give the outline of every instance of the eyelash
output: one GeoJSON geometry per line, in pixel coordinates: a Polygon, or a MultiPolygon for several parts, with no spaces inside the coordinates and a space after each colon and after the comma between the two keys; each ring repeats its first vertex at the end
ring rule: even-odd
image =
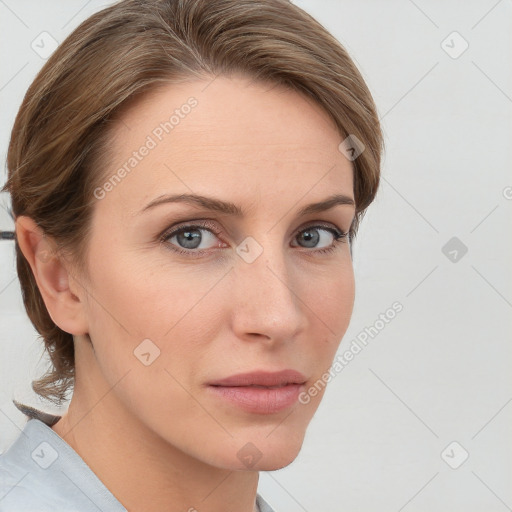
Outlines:
{"type": "MultiPolygon", "coordinates": [[[[168,246],[170,250],[183,255],[195,257],[200,257],[212,249],[207,250],[183,249],[169,243],[168,240],[176,235],[186,231],[190,231],[198,229],[204,229],[213,233],[217,238],[221,235],[213,223],[207,221],[194,224],[188,224],[175,229],[165,231],[159,238],[160,242],[168,246]]],[[[298,231],[296,235],[311,229],[320,229],[328,231],[334,235],[334,243],[329,247],[321,249],[312,249],[308,252],[315,252],[318,254],[326,254],[335,251],[340,243],[346,243],[350,238],[348,233],[335,228],[323,225],[313,224],[298,231]]]]}

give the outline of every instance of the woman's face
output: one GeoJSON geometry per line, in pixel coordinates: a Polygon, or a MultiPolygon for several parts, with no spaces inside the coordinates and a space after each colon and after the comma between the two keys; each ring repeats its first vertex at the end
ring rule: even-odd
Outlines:
{"type": "Polygon", "coordinates": [[[299,453],[307,427],[321,399],[325,383],[321,376],[329,369],[349,322],[354,302],[354,277],[348,240],[336,240],[335,232],[348,232],[354,216],[354,205],[333,202],[328,209],[300,213],[305,207],[341,195],[353,200],[352,163],[337,149],[342,139],[327,115],[316,105],[292,90],[249,82],[246,78],[216,78],[213,82],[201,81],[166,86],[136,102],[115,126],[105,178],[96,191],[92,235],[88,260],[90,275],[84,308],[97,363],[116,400],[140,427],[194,458],[216,466],[231,469],[273,470],[289,464],[299,453]],[[289,369],[301,373],[289,385],[290,375],[267,381],[260,376],[213,386],[215,382],[247,372],[276,372],[289,369]],[[205,200],[163,202],[167,195],[204,196],[205,200]],[[320,392],[305,399],[305,393],[316,382],[320,392]],[[268,389],[271,382],[282,387],[268,389]]]}

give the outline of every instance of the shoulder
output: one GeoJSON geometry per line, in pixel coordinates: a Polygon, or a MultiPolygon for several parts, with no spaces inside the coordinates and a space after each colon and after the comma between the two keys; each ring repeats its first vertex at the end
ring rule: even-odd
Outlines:
{"type": "Polygon", "coordinates": [[[45,423],[37,419],[30,419],[14,442],[0,457],[0,512],[84,512],[94,510],[102,510],[106,512],[126,512],[126,510],[103,485],[86,465],[84,461],[45,423]]]}
{"type": "Polygon", "coordinates": [[[61,479],[60,475],[49,467],[58,455],[57,452],[45,438],[43,434],[46,427],[41,427],[36,420],[29,420],[22,431],[8,449],[0,455],[0,512],[19,512],[32,511],[42,512],[59,510],[59,505],[65,510],[66,504],[63,496],[56,492],[61,479]]]}
{"type": "Polygon", "coordinates": [[[65,507],[65,503],[59,499],[59,496],[51,495],[52,485],[49,486],[42,468],[38,469],[23,457],[19,457],[19,446],[24,444],[22,439],[18,438],[14,445],[9,448],[6,452],[0,455],[0,512],[48,512],[57,510],[55,505],[65,507]]]}

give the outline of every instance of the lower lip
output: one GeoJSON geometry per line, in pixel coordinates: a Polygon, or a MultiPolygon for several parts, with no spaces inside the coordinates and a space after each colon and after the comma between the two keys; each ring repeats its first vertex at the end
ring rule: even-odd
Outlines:
{"type": "Polygon", "coordinates": [[[216,395],[232,403],[249,412],[259,414],[270,414],[279,412],[288,408],[297,402],[300,392],[304,389],[304,385],[298,384],[291,384],[274,389],[246,386],[233,387],[225,386],[209,386],[209,389],[213,391],[216,395]]]}

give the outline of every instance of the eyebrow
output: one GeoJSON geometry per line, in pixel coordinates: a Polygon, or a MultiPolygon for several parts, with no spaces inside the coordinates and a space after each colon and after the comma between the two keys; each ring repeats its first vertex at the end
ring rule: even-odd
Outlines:
{"type": "MultiPolygon", "coordinates": [[[[215,198],[192,194],[178,194],[176,195],[163,195],[156,198],[146,205],[138,214],[140,214],[160,205],[170,203],[185,203],[201,207],[204,209],[238,217],[244,217],[245,214],[242,208],[231,202],[225,201],[215,198]]],[[[330,209],[338,205],[346,205],[355,206],[355,202],[351,197],[341,194],[335,194],[319,202],[309,204],[298,211],[299,216],[322,212],[330,209]]]]}

